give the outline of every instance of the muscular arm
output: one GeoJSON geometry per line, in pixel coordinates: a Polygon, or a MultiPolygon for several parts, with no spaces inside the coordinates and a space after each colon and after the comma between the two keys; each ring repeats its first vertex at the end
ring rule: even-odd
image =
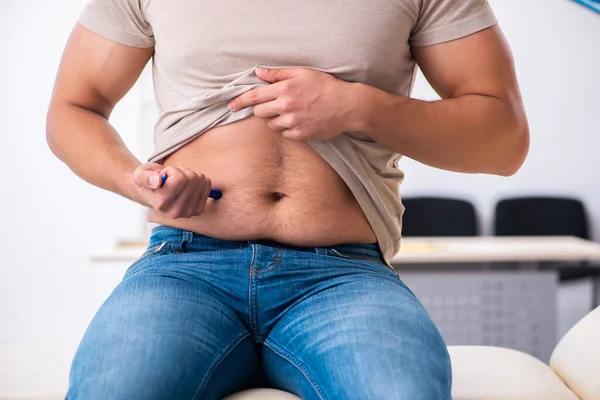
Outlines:
{"type": "Polygon", "coordinates": [[[523,163],[529,148],[529,134],[527,121],[514,69],[512,55],[499,27],[495,26],[464,38],[432,46],[413,48],[413,55],[425,76],[442,100],[429,102],[416,100],[394,95],[365,85],[358,84],[359,111],[357,130],[364,132],[374,140],[389,148],[425,164],[442,169],[470,173],[487,173],[507,176],[515,173],[523,163]]]}
{"type": "Polygon", "coordinates": [[[130,89],[138,78],[153,53],[153,48],[137,48],[121,45],[103,38],[77,24],[70,37],[64,52],[58,72],[52,97],[47,116],[47,141],[52,152],[80,177],[90,183],[144,204],[135,188],[132,173],[141,163],[131,154],[114,128],[109,124],[108,119],[114,107],[130,89]]]}

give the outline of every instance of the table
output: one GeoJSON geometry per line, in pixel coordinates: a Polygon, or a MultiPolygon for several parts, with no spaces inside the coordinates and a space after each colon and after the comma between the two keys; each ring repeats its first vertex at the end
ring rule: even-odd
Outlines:
{"type": "MultiPolygon", "coordinates": [[[[564,236],[544,236],[540,237],[462,237],[404,238],[401,252],[393,258],[392,265],[406,284],[417,296],[429,312],[445,340],[449,345],[495,345],[513,348],[529,353],[547,362],[557,341],[555,333],[556,317],[556,299],[558,287],[558,266],[584,261],[591,262],[600,261],[600,244],[574,237],[564,236]]],[[[593,302],[597,306],[600,280],[597,276],[594,281],[593,302]]]]}
{"type": "Polygon", "coordinates": [[[480,263],[506,262],[511,263],[585,261],[600,261],[600,243],[595,242],[571,236],[532,236],[508,237],[478,236],[480,237],[412,237],[403,239],[401,252],[393,258],[393,264],[417,264],[480,263]]]}
{"type": "MultiPolygon", "coordinates": [[[[504,267],[522,269],[538,270],[546,266],[554,267],[558,264],[543,264],[547,263],[584,262],[596,263],[596,268],[600,268],[600,243],[571,236],[537,236],[499,237],[422,237],[404,238],[400,253],[393,258],[392,263],[396,269],[416,269],[423,270],[426,264],[429,269],[468,268],[472,267],[484,269],[500,269],[504,267]]],[[[600,275],[594,278],[594,286],[592,308],[599,306],[600,288],[600,275]]]]}

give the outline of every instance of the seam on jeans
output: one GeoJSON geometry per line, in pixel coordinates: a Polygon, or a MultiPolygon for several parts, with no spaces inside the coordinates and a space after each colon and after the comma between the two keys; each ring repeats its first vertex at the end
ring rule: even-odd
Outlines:
{"type": "Polygon", "coordinates": [[[192,231],[182,230],[181,236],[172,242],[173,250],[174,254],[184,254],[188,252],[186,249],[186,244],[192,243],[194,237],[192,231]]]}
{"type": "Polygon", "coordinates": [[[183,234],[182,235],[182,246],[183,244],[184,243],[192,243],[192,242],[194,238],[194,234],[192,231],[184,230],[183,234]]]}
{"type": "Polygon", "coordinates": [[[249,285],[249,305],[250,325],[250,329],[253,336],[256,337],[258,333],[258,319],[256,307],[256,284],[255,279],[256,271],[258,267],[256,264],[252,264],[250,268],[249,285]]]}
{"type": "Polygon", "coordinates": [[[267,268],[261,271],[257,269],[256,275],[258,276],[262,276],[275,270],[279,267],[281,263],[281,259],[283,255],[283,249],[278,247],[275,253],[274,258],[271,262],[267,267],[267,268]]]}
{"type": "Polygon", "coordinates": [[[127,268],[123,276],[124,277],[128,275],[134,268],[144,261],[155,256],[162,255],[166,253],[165,249],[170,241],[163,241],[161,244],[154,246],[150,249],[146,250],[142,255],[127,268]]]}
{"type": "Polygon", "coordinates": [[[302,361],[300,360],[271,339],[272,338],[267,338],[264,343],[264,345],[271,349],[275,353],[289,362],[297,369],[298,369],[307,380],[317,395],[321,400],[326,400],[326,397],[322,391],[321,386],[317,382],[316,378],[310,373],[302,361]]]}
{"type": "Polygon", "coordinates": [[[209,380],[214,372],[218,366],[244,339],[251,335],[245,330],[243,330],[235,336],[216,356],[211,365],[210,365],[206,374],[195,394],[192,399],[200,399],[199,395],[200,395],[205,388],[209,380]]]}

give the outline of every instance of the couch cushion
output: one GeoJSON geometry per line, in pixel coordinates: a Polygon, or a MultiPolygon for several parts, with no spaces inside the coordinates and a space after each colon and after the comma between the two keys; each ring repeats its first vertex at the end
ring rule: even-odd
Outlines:
{"type": "Polygon", "coordinates": [[[561,340],[553,352],[550,362],[551,367],[582,400],[600,400],[600,307],[598,307],[575,325],[561,340]]]}
{"type": "Polygon", "coordinates": [[[548,366],[532,356],[510,349],[482,346],[449,346],[449,351],[452,363],[453,377],[452,400],[578,400],[577,396],[568,389],[563,382],[548,366]]]}
{"type": "Polygon", "coordinates": [[[252,389],[248,390],[234,394],[221,400],[300,400],[300,398],[292,394],[278,390],[272,389],[252,389]]]}

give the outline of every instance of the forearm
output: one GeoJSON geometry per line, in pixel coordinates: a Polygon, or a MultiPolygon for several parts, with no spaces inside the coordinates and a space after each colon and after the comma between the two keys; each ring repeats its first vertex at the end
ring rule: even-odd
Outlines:
{"type": "Polygon", "coordinates": [[[116,131],[103,116],[78,106],[66,104],[52,105],[48,113],[47,124],[47,142],[53,153],[62,161],[77,175],[89,183],[120,195],[146,206],[135,189],[133,177],[133,171],[141,164],[127,148],[116,131]]]}
{"type": "Polygon", "coordinates": [[[478,95],[466,95],[445,100],[427,102],[394,95],[369,86],[358,84],[357,127],[375,141],[391,149],[427,165],[447,170],[469,173],[486,173],[502,175],[511,175],[521,166],[527,153],[529,140],[527,124],[522,110],[514,108],[520,106],[520,100],[517,106],[511,106],[497,98],[478,95]]]}

